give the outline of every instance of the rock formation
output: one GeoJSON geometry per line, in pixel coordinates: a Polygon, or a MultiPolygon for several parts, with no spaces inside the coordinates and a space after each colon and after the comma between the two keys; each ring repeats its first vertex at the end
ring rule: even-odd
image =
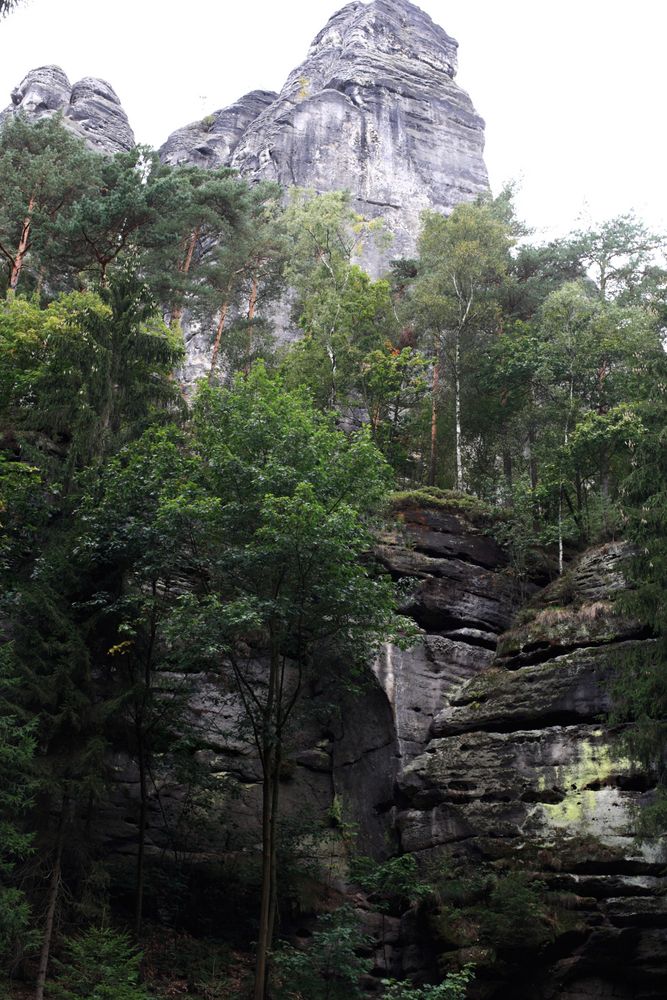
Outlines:
{"type": "MultiPolygon", "coordinates": [[[[361,911],[365,927],[377,937],[376,973],[422,974],[461,960],[477,964],[476,1000],[590,1000],[659,1000],[667,984],[667,849],[658,841],[636,842],[636,811],[650,796],[650,777],[632,765],[605,719],[611,705],[613,676],[620,660],[648,640],[642,626],[617,610],[612,600],[623,584],[622,567],[629,549],[614,542],[583,554],[565,576],[544,588],[518,583],[493,535],[493,516],[474,500],[421,494],[398,499],[396,528],[381,539],[378,558],[407,588],[404,609],[425,629],[421,642],[406,651],[386,649],[363,693],[350,697],[328,722],[324,706],[342,698],[328,687],[324,669],[308,696],[322,707],[304,719],[285,770],[282,796],[286,813],[301,824],[303,815],[326,816],[336,809],[357,834],[355,849],[380,858],[396,850],[414,854],[426,875],[454,862],[464,870],[518,871],[536,877],[548,896],[559,901],[546,941],[538,946],[516,941],[514,953],[477,945],[475,923],[453,921],[446,911],[408,911],[401,920],[377,921],[367,907],[361,911]]],[[[216,813],[192,833],[182,855],[197,869],[225,856],[238,863],[256,843],[262,777],[252,753],[234,734],[237,715],[232,699],[221,697],[218,680],[198,677],[191,709],[208,746],[201,754],[220,790],[216,813]]],[[[102,820],[114,853],[134,855],[136,776],[125,761],[116,761],[117,808],[102,820]]],[[[165,816],[179,816],[188,798],[179,784],[165,775],[149,819],[149,849],[157,854],[175,846],[163,826],[165,816]]],[[[329,877],[339,891],[346,885],[345,844],[334,832],[326,848],[329,877]]]]}
{"type": "Polygon", "coordinates": [[[31,70],[11,95],[12,104],[1,114],[0,121],[13,114],[22,113],[29,119],[38,120],[46,115],[61,114],[66,127],[82,138],[91,149],[102,153],[111,154],[131,149],[134,145],[134,136],[126,115],[114,90],[106,81],[87,76],[72,86],[61,67],[50,65],[31,70]]]}
{"type": "Polygon", "coordinates": [[[444,211],[489,189],[483,157],[484,125],[466,93],[454,82],[457,65],[457,42],[408,0],[373,0],[369,5],[355,0],[336,13],[314,40],[305,62],[291,73],[279,95],[255,91],[229,107],[172,134],[162,148],[161,155],[172,164],[187,162],[236,167],[246,178],[275,180],[285,187],[300,186],[320,192],[349,189],[357,210],[368,218],[383,217],[394,239],[390,249],[368,248],[363,263],[375,277],[385,269],[390,258],[414,255],[420,212],[427,207],[444,211]]]}
{"type": "MultiPolygon", "coordinates": [[[[444,856],[475,868],[485,863],[500,870],[515,861],[522,871],[538,874],[547,891],[565,896],[568,916],[539,961],[522,970],[523,987],[516,984],[512,996],[519,998],[657,998],[664,995],[667,957],[666,852],[664,843],[635,840],[637,811],[650,796],[650,778],[626,759],[619,739],[604,721],[612,703],[613,677],[620,664],[646,639],[641,625],[615,609],[612,597],[623,586],[622,567],[628,547],[614,542],[584,554],[565,575],[536,596],[520,614],[517,625],[499,638],[495,659],[452,692],[433,720],[425,752],[407,764],[398,778],[400,809],[397,822],[402,849],[423,858],[444,856]]],[[[461,928],[438,946],[446,951],[471,946],[461,928]]],[[[498,982],[488,995],[506,996],[498,982]]],[[[484,978],[484,954],[477,954],[484,978]]]]}

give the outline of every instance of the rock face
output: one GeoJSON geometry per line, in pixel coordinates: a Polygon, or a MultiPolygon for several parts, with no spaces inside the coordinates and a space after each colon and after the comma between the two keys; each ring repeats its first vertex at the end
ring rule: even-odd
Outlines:
{"type": "MultiPolygon", "coordinates": [[[[618,612],[610,599],[623,585],[621,570],[628,548],[615,542],[585,554],[567,574],[535,597],[512,630],[499,637],[497,656],[487,668],[458,687],[434,717],[425,751],[406,766],[397,780],[403,806],[397,820],[402,848],[424,858],[444,855],[469,865],[505,866],[515,860],[523,871],[538,874],[549,891],[567,895],[570,916],[537,967],[523,972],[525,987],[513,987],[516,998],[658,997],[664,995],[667,971],[667,908],[664,904],[666,844],[635,841],[636,810],[650,795],[650,779],[625,759],[622,747],[602,720],[611,706],[614,674],[624,660],[644,641],[641,625],[618,612]]],[[[505,997],[504,986],[496,981],[487,996],[505,997]]],[[[455,933],[444,947],[456,948],[455,933]]]]}
{"type": "Polygon", "coordinates": [[[275,101],[278,94],[266,91],[251,91],[230,107],[215,112],[201,120],[179,129],[172,133],[159,151],[164,161],[174,166],[185,163],[191,163],[201,167],[217,167],[229,165],[233,154],[250,124],[275,101]]]}
{"type": "MultiPolygon", "coordinates": [[[[300,721],[286,762],[282,793],[286,816],[301,827],[305,816],[330,819],[329,839],[302,839],[311,860],[319,858],[336,893],[347,886],[347,830],[355,830],[355,850],[381,859],[397,851],[413,853],[427,875],[455,865],[477,877],[480,870],[534,877],[553,904],[544,941],[531,945],[509,928],[514,951],[479,940],[474,919],[456,920],[449,911],[408,911],[400,922],[382,921],[372,930],[373,913],[363,912],[364,925],[378,938],[387,927],[391,936],[377,950],[378,970],[422,976],[458,961],[473,961],[478,971],[470,1000],[659,1000],[667,989],[667,850],[664,842],[635,840],[636,810],[651,797],[651,777],[633,767],[604,719],[612,703],[614,671],[647,639],[641,626],[616,609],[612,599],[623,586],[622,566],[629,548],[615,542],[584,553],[565,575],[546,587],[519,585],[493,535],[494,517],[474,500],[434,493],[402,496],[396,503],[397,526],[380,540],[377,557],[405,589],[404,609],[425,629],[421,640],[407,651],[387,647],[362,692],[350,697],[330,685],[331,672],[324,665],[308,694],[309,711],[300,721]]],[[[189,711],[206,744],[199,757],[211,776],[215,791],[202,813],[193,812],[183,787],[167,774],[157,781],[147,830],[149,851],[156,856],[173,849],[197,871],[231,858],[232,871],[258,849],[261,771],[251,749],[238,735],[239,706],[220,690],[220,679],[203,675],[195,680],[189,711]],[[180,815],[190,809],[190,820],[179,834],[180,815]]],[[[131,861],[136,848],[137,777],[128,761],[115,761],[116,805],[102,820],[111,851],[131,861]]]]}
{"type": "Polygon", "coordinates": [[[103,153],[110,154],[131,149],[134,145],[134,136],[126,115],[114,90],[107,82],[96,78],[86,77],[72,86],[62,69],[57,66],[44,66],[31,71],[11,94],[12,104],[2,113],[2,120],[11,115],[20,113],[33,120],[57,113],[62,114],[65,126],[82,138],[91,149],[103,153]]]}
{"type": "Polygon", "coordinates": [[[466,93],[454,82],[457,65],[457,42],[408,0],[374,0],[370,3],[352,2],[335,14],[314,41],[305,61],[291,73],[279,95],[252,92],[230,107],[171,135],[160,151],[166,160],[235,167],[248,178],[274,180],[285,186],[311,187],[319,192],[349,189],[357,210],[369,218],[383,217],[394,239],[390,249],[367,248],[362,262],[375,277],[385,269],[389,259],[414,255],[420,212],[427,207],[445,211],[489,189],[483,157],[484,125],[466,93]]]}
{"type": "Polygon", "coordinates": [[[397,504],[397,529],[383,538],[377,556],[394,577],[410,588],[402,611],[410,615],[425,632],[422,640],[405,652],[388,645],[373,669],[392,707],[402,767],[420,752],[429,740],[432,721],[461,683],[484,671],[492,661],[498,635],[507,628],[520,601],[518,587],[501,572],[507,559],[489,532],[490,520],[474,506],[436,498],[415,500],[408,497],[397,504]]]}

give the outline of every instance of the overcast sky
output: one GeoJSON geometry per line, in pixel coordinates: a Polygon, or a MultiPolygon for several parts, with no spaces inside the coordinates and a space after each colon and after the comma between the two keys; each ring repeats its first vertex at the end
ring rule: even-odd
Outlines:
{"type": "MultiPolygon", "coordinates": [[[[486,160],[494,192],[512,178],[521,184],[517,202],[522,215],[541,237],[561,233],[583,221],[603,219],[634,209],[652,226],[667,229],[665,110],[666,80],[667,3],[662,0],[422,0],[418,5],[460,42],[458,83],[468,91],[487,124],[486,160]]],[[[0,107],[9,103],[9,93],[31,68],[52,62],[62,66],[72,82],[86,75],[105,77],[118,92],[139,141],[157,146],[176,128],[228,104],[252,88],[279,90],[289,72],[304,59],[314,35],[343,3],[330,0],[62,0],[27,0],[0,25],[0,107]]]]}

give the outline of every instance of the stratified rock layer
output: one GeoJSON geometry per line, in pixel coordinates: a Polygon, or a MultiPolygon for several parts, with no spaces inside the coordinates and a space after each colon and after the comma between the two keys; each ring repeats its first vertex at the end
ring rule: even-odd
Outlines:
{"type": "MultiPolygon", "coordinates": [[[[325,863],[328,883],[344,891],[348,880],[346,831],[355,830],[355,850],[379,859],[398,850],[415,854],[430,878],[444,862],[470,870],[517,871],[537,877],[552,897],[566,900],[561,922],[554,920],[552,942],[539,948],[516,940],[513,951],[497,954],[456,940],[456,927],[441,935],[448,914],[412,911],[375,929],[378,969],[423,977],[457,961],[474,961],[478,972],[470,1000],[657,1000],[665,995],[667,972],[666,852],[664,842],[635,840],[636,810],[651,797],[651,776],[631,765],[605,719],[612,702],[614,673],[623,661],[651,639],[613,603],[622,586],[627,546],[615,542],[586,552],[565,575],[542,590],[530,585],[520,588],[494,535],[494,518],[482,504],[438,491],[406,495],[396,501],[397,525],[380,540],[377,557],[406,590],[404,609],[425,629],[420,641],[406,651],[388,646],[374,665],[374,673],[362,691],[350,696],[335,686],[335,664],[321,664],[307,697],[309,709],[298,724],[285,763],[282,790],[285,815],[298,825],[303,814],[332,821],[330,840],[303,839],[310,856],[325,863]]],[[[188,835],[186,858],[196,869],[231,858],[232,865],[258,849],[262,773],[252,747],[238,735],[239,705],[214,676],[193,677],[190,713],[204,745],[198,761],[210,773],[215,789],[205,813],[188,835]]],[[[138,783],[135,768],[128,760],[115,761],[115,807],[101,818],[112,853],[132,857],[135,850],[138,783]]],[[[187,796],[178,781],[166,773],[156,782],[147,831],[149,855],[161,856],[171,842],[165,819],[177,830],[187,796]]],[[[258,661],[256,684],[263,684],[263,666],[258,661]]],[[[365,927],[374,914],[364,911],[365,927]]]]}
{"type": "Polygon", "coordinates": [[[0,121],[13,114],[22,114],[29,120],[38,120],[44,116],[61,113],[64,125],[82,138],[91,149],[108,154],[129,150],[134,146],[134,136],[127,117],[113,88],[104,80],[87,77],[72,85],[60,67],[51,65],[31,70],[11,95],[12,103],[2,114],[0,121]]]}
{"type": "Polygon", "coordinates": [[[405,0],[375,0],[368,4],[352,2],[335,14],[315,39],[305,61],[291,73],[278,96],[255,91],[228,108],[171,135],[161,150],[170,163],[190,162],[237,167],[247,178],[275,180],[285,187],[298,186],[319,191],[350,190],[357,210],[369,218],[383,217],[394,239],[390,249],[366,248],[363,263],[375,276],[385,269],[390,258],[414,255],[421,211],[427,207],[447,211],[460,201],[472,199],[489,188],[483,157],[484,125],[467,94],[454,82],[457,64],[457,42],[417,7],[405,0]]]}
{"type": "MultiPolygon", "coordinates": [[[[664,995],[667,977],[666,844],[636,840],[637,811],[651,796],[651,778],[625,758],[622,745],[604,721],[612,705],[615,672],[647,641],[640,624],[620,612],[612,600],[623,586],[622,566],[630,551],[624,544],[612,543],[584,554],[566,575],[537,595],[519,617],[519,623],[499,638],[497,659],[453,691],[434,718],[425,752],[408,763],[397,778],[402,807],[397,822],[401,846],[425,859],[444,855],[476,868],[480,862],[537,874],[552,892],[566,893],[574,912],[548,952],[529,970],[523,970],[523,985],[513,988],[516,998],[657,998],[664,995]]],[[[506,997],[502,981],[487,995],[506,997]]]]}

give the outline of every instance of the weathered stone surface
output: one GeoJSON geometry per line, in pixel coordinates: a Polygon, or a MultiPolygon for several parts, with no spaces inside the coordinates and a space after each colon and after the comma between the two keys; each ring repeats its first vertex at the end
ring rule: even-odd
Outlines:
{"type": "Polygon", "coordinates": [[[388,645],[373,666],[391,707],[402,765],[420,752],[429,738],[431,722],[461,683],[485,670],[491,663],[497,635],[510,621],[518,596],[514,583],[500,572],[507,559],[491,534],[492,522],[473,507],[467,508],[461,501],[440,499],[430,507],[399,500],[397,513],[400,519],[395,530],[384,535],[377,549],[378,558],[395,577],[416,581],[403,608],[427,631],[422,640],[406,651],[388,645]]]}
{"type": "Polygon", "coordinates": [[[374,670],[392,708],[400,755],[404,762],[421,751],[428,739],[433,717],[447,701],[449,695],[466,679],[477,674],[490,664],[494,654],[486,648],[443,636],[426,634],[413,648],[403,650],[388,644],[374,665],[374,670]]]}
{"type": "Polygon", "coordinates": [[[350,190],[358,210],[369,218],[383,217],[394,239],[390,250],[370,246],[363,261],[375,276],[385,269],[389,258],[414,255],[420,213],[425,207],[448,211],[459,201],[468,200],[489,189],[483,158],[484,126],[467,95],[454,81],[457,65],[457,43],[417,7],[405,0],[375,0],[368,4],[352,2],[335,14],[315,39],[305,61],[291,73],[279,95],[262,109],[260,105],[272,95],[249,95],[230,108],[216,113],[206,133],[199,122],[168,137],[162,153],[171,162],[208,162],[236,167],[247,177],[274,180],[286,187],[299,186],[321,191],[350,190]],[[237,132],[246,114],[256,112],[240,139],[237,132]]]}
{"type": "MultiPolygon", "coordinates": [[[[517,1000],[535,1000],[634,997],[657,998],[664,995],[667,967],[663,961],[667,945],[661,944],[656,962],[648,950],[667,925],[665,907],[667,844],[658,840],[636,841],[637,810],[651,798],[651,777],[624,757],[622,747],[604,721],[612,703],[614,673],[646,641],[640,625],[620,612],[613,599],[623,587],[622,567],[630,549],[615,542],[584,553],[562,577],[536,595],[519,614],[520,624],[498,639],[499,655],[491,666],[448,693],[445,705],[435,716],[425,751],[405,765],[397,780],[400,809],[396,820],[402,848],[428,858],[445,853],[475,867],[481,861],[538,873],[551,891],[567,894],[569,912],[576,913],[576,933],[563,930],[551,956],[526,972],[518,989],[515,975],[509,974],[517,1000]]],[[[418,939],[414,939],[412,962],[427,961],[418,939]]],[[[487,995],[505,997],[503,981],[487,995]]]]}
{"type": "Polygon", "coordinates": [[[161,159],[175,166],[186,163],[209,168],[228,166],[235,150],[248,127],[277,97],[277,93],[265,91],[252,91],[230,106],[217,111],[201,120],[179,129],[171,134],[160,150],[161,159]]]}
{"type": "Polygon", "coordinates": [[[632,551],[626,542],[614,542],[590,549],[575,561],[566,573],[540,592],[522,612],[520,624],[501,637],[497,649],[499,660],[507,667],[514,668],[546,660],[572,649],[606,644],[643,634],[642,624],[631,619],[614,604],[614,598],[624,587],[622,568],[632,551]]]}
{"type": "MultiPolygon", "coordinates": [[[[506,731],[531,726],[542,728],[557,722],[563,725],[598,719],[612,708],[611,682],[615,666],[610,661],[608,650],[593,647],[579,649],[535,666],[526,667],[519,671],[508,671],[498,665],[460,687],[449,699],[449,705],[435,717],[432,728],[433,736],[446,736],[474,730],[506,731]]],[[[619,643],[614,649],[620,660],[636,651],[638,642],[619,643]]]]}
{"type": "Polygon", "coordinates": [[[126,115],[114,90],[106,81],[90,77],[86,77],[71,86],[67,77],[59,66],[44,66],[30,71],[21,83],[11,94],[12,104],[2,113],[2,120],[13,114],[22,114],[30,120],[38,120],[45,116],[60,113],[63,117],[63,124],[82,138],[92,150],[110,154],[131,149],[134,145],[134,136],[126,115]]]}

